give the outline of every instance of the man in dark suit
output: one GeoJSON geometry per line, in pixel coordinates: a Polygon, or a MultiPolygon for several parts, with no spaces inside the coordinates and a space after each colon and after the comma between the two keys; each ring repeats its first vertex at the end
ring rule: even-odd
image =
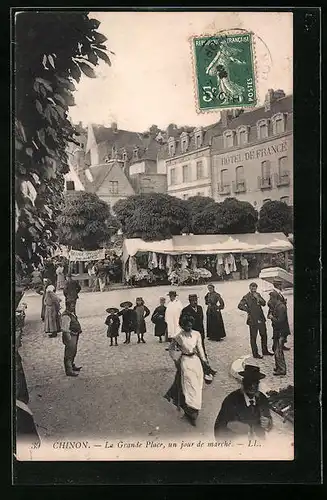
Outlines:
{"type": "Polygon", "coordinates": [[[193,317],[193,330],[198,331],[201,336],[203,349],[205,354],[206,354],[204,339],[205,338],[204,327],[203,318],[204,320],[203,309],[198,303],[198,296],[195,294],[189,294],[189,305],[182,309],[180,317],[189,316],[193,317]]]}
{"type": "Polygon", "coordinates": [[[267,398],[263,393],[259,391],[259,381],[266,376],[261,373],[259,367],[250,365],[246,365],[244,371],[238,372],[243,378],[241,388],[229,394],[224,400],[214,425],[214,433],[217,440],[227,438],[232,439],[237,436],[248,437],[250,440],[256,438],[261,439],[265,439],[265,433],[270,431],[272,427],[272,419],[267,398]]]}
{"type": "MultiPolygon", "coordinates": [[[[274,289],[273,291],[277,293],[279,297],[280,302],[284,304],[286,308],[286,316],[287,314],[287,299],[283,296],[282,291],[282,280],[278,278],[275,278],[273,282],[274,289]]],[[[284,336],[284,341],[283,350],[287,351],[291,349],[287,347],[286,348],[285,344],[287,341],[287,336],[290,335],[290,330],[288,325],[288,332],[286,336],[284,336]]],[[[273,308],[271,305],[271,298],[268,302],[268,317],[272,316],[273,308]]],[[[288,318],[287,320],[287,326],[288,324],[288,318]]]]}
{"type": "Polygon", "coordinates": [[[275,366],[274,375],[277,376],[281,375],[282,376],[286,375],[286,364],[283,349],[285,340],[290,333],[288,321],[286,304],[282,301],[278,292],[273,290],[270,294],[268,319],[271,319],[273,331],[273,349],[275,357],[275,366]]]}
{"type": "Polygon", "coordinates": [[[256,341],[258,333],[259,332],[261,338],[262,354],[263,356],[268,355],[274,355],[268,351],[267,340],[266,319],[262,307],[266,305],[266,302],[263,298],[257,291],[257,283],[251,283],[249,287],[251,291],[243,297],[238,305],[239,309],[247,313],[247,325],[249,326],[250,336],[250,341],[253,357],[256,358],[262,359],[262,355],[259,355],[256,341]]]}
{"type": "Polygon", "coordinates": [[[63,293],[65,297],[65,301],[66,309],[68,309],[74,313],[76,314],[76,303],[79,296],[78,295],[81,290],[81,286],[80,286],[78,281],[72,279],[72,276],[70,272],[67,276],[67,278],[63,291],[63,293]]]}

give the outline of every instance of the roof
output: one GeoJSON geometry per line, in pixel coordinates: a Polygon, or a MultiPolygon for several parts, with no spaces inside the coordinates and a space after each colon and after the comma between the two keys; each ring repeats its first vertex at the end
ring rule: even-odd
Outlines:
{"type": "Polygon", "coordinates": [[[170,239],[152,242],[144,241],[140,238],[124,239],[124,260],[126,261],[128,257],[135,255],[139,252],[154,252],[164,254],[176,255],[183,254],[196,254],[201,255],[219,253],[278,253],[293,249],[292,245],[283,233],[250,233],[246,234],[224,235],[192,235],[174,236],[170,239]]]}
{"type": "Polygon", "coordinates": [[[119,170],[120,174],[119,175],[126,177],[127,181],[129,182],[121,166],[115,162],[107,163],[92,167],[90,169],[91,174],[93,178],[93,182],[89,181],[86,176],[83,179],[83,183],[87,192],[96,193],[107,177],[110,177],[111,172],[115,171],[115,175],[119,170]],[[118,165],[118,169],[114,168],[118,165]]]}
{"type": "MultiPolygon", "coordinates": [[[[244,111],[235,118],[230,118],[226,127],[224,126],[221,120],[217,123],[203,128],[203,142],[202,147],[210,145],[212,138],[222,135],[224,130],[235,129],[242,125],[246,125],[251,126],[255,125],[257,121],[263,118],[268,118],[279,112],[291,112],[293,108],[293,95],[289,95],[273,101],[272,101],[270,110],[266,111],[264,106],[259,107],[249,111],[244,111]]],[[[192,133],[189,134],[189,146],[185,155],[197,149],[195,143],[195,133],[196,128],[194,128],[192,133]]],[[[168,144],[164,144],[160,149],[158,155],[159,159],[168,159],[168,144]]],[[[181,148],[180,139],[176,137],[176,148],[174,157],[183,154],[181,148]]]]}

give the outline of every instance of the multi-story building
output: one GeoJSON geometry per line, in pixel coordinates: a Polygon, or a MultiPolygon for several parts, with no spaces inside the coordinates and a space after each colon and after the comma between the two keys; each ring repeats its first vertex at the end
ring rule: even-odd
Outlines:
{"type": "Polygon", "coordinates": [[[212,165],[212,196],[217,201],[222,201],[227,197],[234,197],[242,201],[248,201],[258,209],[267,201],[274,200],[279,200],[291,205],[293,204],[292,188],[293,184],[293,115],[292,96],[285,96],[284,92],[269,90],[264,106],[248,112],[243,112],[237,116],[223,112],[221,117],[222,127],[222,133],[213,138],[211,147],[212,165]]]}
{"type": "Polygon", "coordinates": [[[162,169],[166,168],[167,178],[167,190],[168,194],[184,199],[194,196],[212,196],[212,178],[211,157],[210,150],[213,137],[218,134],[221,128],[221,124],[219,123],[208,127],[201,127],[190,130],[185,130],[177,134],[171,133],[166,144],[160,150],[158,154],[158,168],[162,169]]]}
{"type": "Polygon", "coordinates": [[[159,130],[154,125],[146,135],[118,129],[117,124],[113,123],[110,128],[99,126],[90,126],[87,133],[80,128],[77,138],[78,144],[71,146],[68,152],[71,171],[66,177],[66,189],[84,189],[89,192],[96,193],[99,197],[113,206],[115,202],[134,194],[149,192],[166,192],[166,174],[157,170],[157,154],[161,143],[159,130]]]}

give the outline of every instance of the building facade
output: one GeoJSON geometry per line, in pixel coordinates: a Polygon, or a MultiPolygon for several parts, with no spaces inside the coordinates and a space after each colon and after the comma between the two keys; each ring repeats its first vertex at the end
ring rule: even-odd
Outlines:
{"type": "Polygon", "coordinates": [[[242,201],[248,201],[259,210],[266,201],[275,200],[282,201],[290,205],[293,205],[293,115],[292,96],[286,96],[280,91],[275,92],[271,91],[267,95],[265,105],[252,111],[242,113],[237,117],[225,116],[225,123],[221,134],[213,139],[211,148],[212,164],[212,196],[217,201],[222,201],[227,197],[234,197],[242,201]]]}
{"type": "Polygon", "coordinates": [[[167,193],[182,199],[186,199],[193,196],[212,196],[212,173],[211,156],[210,152],[212,139],[219,131],[222,125],[216,124],[209,127],[201,127],[190,130],[183,130],[179,135],[171,135],[168,139],[167,143],[163,146],[158,154],[158,168],[162,169],[166,168],[167,180],[167,193]]]}

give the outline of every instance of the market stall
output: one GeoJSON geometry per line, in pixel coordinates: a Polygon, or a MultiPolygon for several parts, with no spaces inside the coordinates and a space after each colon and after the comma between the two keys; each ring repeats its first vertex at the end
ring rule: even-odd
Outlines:
{"type": "Polygon", "coordinates": [[[146,282],[150,283],[164,281],[164,275],[171,284],[181,284],[214,278],[231,279],[239,278],[238,268],[240,256],[245,256],[250,259],[254,256],[255,264],[252,277],[258,277],[262,267],[262,259],[255,257],[263,256],[267,257],[265,267],[271,266],[271,260],[268,256],[286,254],[294,248],[286,236],[282,233],[251,233],[249,234],[223,235],[189,235],[175,236],[170,239],[150,242],[137,238],[125,239],[123,245],[123,281],[128,282],[146,282]]]}

